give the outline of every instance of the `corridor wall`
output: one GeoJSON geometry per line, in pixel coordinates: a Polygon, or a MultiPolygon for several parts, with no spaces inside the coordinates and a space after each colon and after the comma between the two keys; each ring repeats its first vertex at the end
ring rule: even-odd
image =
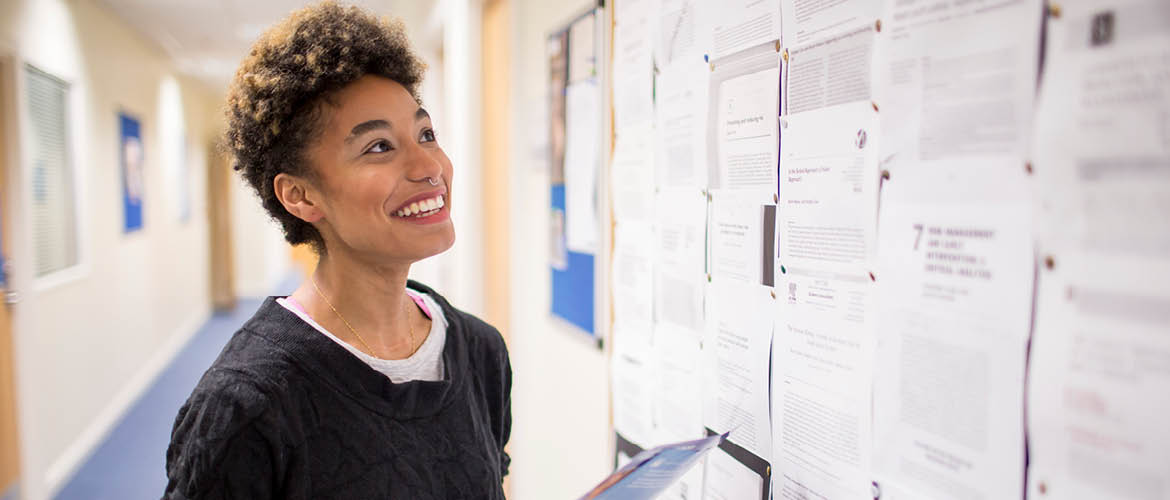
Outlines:
{"type": "Polygon", "coordinates": [[[180,76],[167,57],[96,3],[91,1],[17,0],[0,3],[0,55],[9,64],[12,78],[1,86],[18,116],[8,116],[13,156],[3,159],[10,183],[0,197],[14,224],[2,235],[13,247],[11,277],[20,301],[12,305],[20,436],[23,499],[49,499],[210,313],[205,181],[208,149],[221,129],[221,96],[189,78],[180,76]],[[80,264],[40,278],[33,271],[36,254],[31,242],[30,197],[35,195],[29,149],[28,102],[24,95],[26,67],[33,67],[67,83],[67,133],[75,175],[76,209],[80,264]],[[118,112],[135,116],[141,125],[144,155],[144,228],[128,235],[122,229],[122,183],[119,168],[118,112]],[[177,186],[186,185],[190,211],[185,219],[176,207],[177,186]],[[184,161],[186,170],[173,167],[184,161]]]}

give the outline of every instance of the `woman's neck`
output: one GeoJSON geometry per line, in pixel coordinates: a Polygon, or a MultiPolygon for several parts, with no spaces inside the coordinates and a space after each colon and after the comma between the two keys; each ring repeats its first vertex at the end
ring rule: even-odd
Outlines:
{"type": "Polygon", "coordinates": [[[421,328],[419,318],[423,315],[414,312],[416,308],[409,306],[410,300],[404,293],[410,264],[371,265],[357,260],[328,256],[321,256],[315,272],[293,293],[293,298],[304,307],[310,316],[329,331],[357,349],[382,359],[402,359],[410,356],[419,346],[429,330],[421,328]]]}

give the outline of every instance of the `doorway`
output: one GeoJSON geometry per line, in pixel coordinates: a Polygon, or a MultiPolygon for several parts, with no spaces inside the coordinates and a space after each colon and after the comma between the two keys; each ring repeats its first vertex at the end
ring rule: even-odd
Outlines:
{"type": "Polygon", "coordinates": [[[231,215],[231,168],[228,156],[218,144],[210,144],[207,151],[207,199],[209,232],[210,283],[211,301],[214,309],[218,311],[229,311],[234,309],[237,297],[235,287],[231,215]]]}
{"type": "Polygon", "coordinates": [[[15,65],[10,57],[0,54],[0,282],[0,363],[0,498],[14,491],[19,479],[19,439],[17,423],[17,401],[14,376],[15,364],[11,307],[7,300],[7,291],[11,284],[11,275],[7,265],[11,250],[12,210],[15,206],[9,187],[10,173],[14,167],[15,150],[13,144],[15,114],[15,65]]]}

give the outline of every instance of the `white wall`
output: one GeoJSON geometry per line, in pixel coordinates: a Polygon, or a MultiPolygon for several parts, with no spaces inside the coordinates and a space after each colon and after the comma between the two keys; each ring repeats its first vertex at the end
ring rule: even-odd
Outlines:
{"type": "Polygon", "coordinates": [[[576,498],[602,479],[612,469],[612,440],[609,422],[608,365],[604,353],[578,333],[550,318],[549,229],[549,186],[547,138],[548,92],[547,35],[594,3],[587,1],[512,0],[512,80],[510,200],[512,308],[511,314],[512,334],[510,346],[514,375],[512,457],[512,483],[514,500],[576,498]]]}
{"type": "MultiPolygon", "coordinates": [[[[208,260],[205,183],[206,147],[218,131],[221,98],[185,78],[175,76],[164,56],[91,1],[7,0],[0,25],[0,54],[16,57],[18,78],[28,62],[71,83],[70,133],[77,176],[77,199],[82,255],[82,266],[51,279],[34,279],[28,215],[28,156],[12,165],[3,210],[13,214],[13,226],[4,234],[13,244],[14,282],[23,299],[14,309],[14,335],[22,465],[22,491],[27,499],[48,498],[83,460],[122,413],[209,313],[208,260]],[[144,230],[127,235],[122,232],[121,184],[118,165],[118,111],[129,111],[140,120],[146,155],[144,230]],[[179,170],[167,164],[185,156],[191,204],[189,221],[179,222],[174,194],[179,170]],[[174,150],[183,142],[159,130],[159,122],[182,123],[186,131],[186,152],[174,150]]],[[[17,125],[27,133],[27,115],[17,125]]]]}
{"type": "Polygon", "coordinates": [[[234,170],[231,174],[231,213],[234,281],[236,294],[241,297],[262,297],[277,293],[289,294],[292,290],[274,290],[291,270],[291,253],[278,224],[266,212],[253,188],[234,170]]]}
{"type": "Polygon", "coordinates": [[[479,125],[482,94],[480,87],[480,53],[481,49],[480,18],[480,0],[441,0],[438,9],[442,16],[442,69],[443,115],[436,124],[440,142],[453,164],[454,174],[452,185],[452,216],[456,237],[454,247],[440,257],[440,289],[453,304],[470,313],[480,315],[483,311],[483,281],[482,190],[480,181],[482,172],[479,125]]]}

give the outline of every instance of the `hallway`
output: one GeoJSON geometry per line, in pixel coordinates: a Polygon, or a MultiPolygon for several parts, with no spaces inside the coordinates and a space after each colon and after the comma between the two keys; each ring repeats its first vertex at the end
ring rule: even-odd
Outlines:
{"type": "MultiPolygon", "coordinates": [[[[312,0],[173,0],[0,0],[0,291],[9,293],[7,306],[0,305],[0,500],[160,498],[166,484],[166,450],[178,409],[234,331],[254,313],[264,295],[290,293],[316,258],[305,246],[291,248],[252,188],[232,168],[223,144],[227,88],[237,68],[263,30],[312,0]],[[232,312],[212,314],[215,305],[239,301],[232,312]]],[[[402,20],[417,56],[427,65],[418,91],[456,173],[449,192],[455,237],[452,248],[414,263],[408,276],[431,287],[457,307],[497,327],[507,341],[513,374],[508,499],[568,498],[588,489],[612,469],[608,352],[591,335],[551,314],[551,185],[563,181],[551,167],[551,122],[547,37],[596,5],[586,0],[442,0],[342,0],[402,20]]],[[[603,291],[606,264],[602,259],[591,275],[603,291]]],[[[605,326],[608,308],[597,307],[597,324],[605,326]]]]}
{"type": "MultiPolygon", "coordinates": [[[[174,416],[200,378],[235,331],[246,322],[260,304],[263,299],[249,298],[240,300],[233,311],[213,314],[140,399],[133,405],[109,435],[56,496],[60,500],[122,500],[159,498],[166,487],[165,458],[174,416]]],[[[289,286],[281,286],[280,290],[293,290],[297,285],[296,280],[289,280],[289,286]]]]}

